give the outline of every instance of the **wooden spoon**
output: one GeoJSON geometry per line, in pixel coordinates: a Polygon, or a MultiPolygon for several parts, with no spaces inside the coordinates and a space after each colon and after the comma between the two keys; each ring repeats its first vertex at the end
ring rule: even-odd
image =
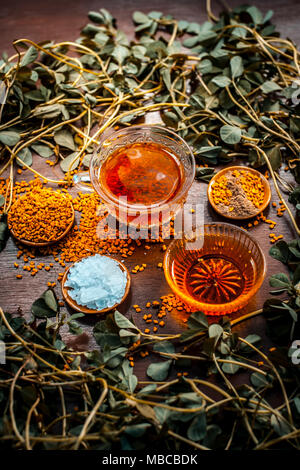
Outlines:
{"type": "MultiPolygon", "coordinates": [[[[126,273],[127,277],[127,281],[125,291],[121,301],[110,307],[105,308],[101,310],[90,309],[82,305],[80,305],[70,296],[68,292],[71,288],[64,285],[67,279],[70,268],[76,263],[82,260],[78,260],[67,268],[64,273],[61,283],[61,287],[63,296],[68,305],[76,311],[81,312],[87,314],[103,314],[117,308],[126,298],[129,292],[131,283],[131,279],[130,274],[127,268],[119,261],[113,258],[119,265],[121,270],[126,273]]],[[[100,255],[106,257],[112,259],[111,257],[104,255],[100,255]]]]}

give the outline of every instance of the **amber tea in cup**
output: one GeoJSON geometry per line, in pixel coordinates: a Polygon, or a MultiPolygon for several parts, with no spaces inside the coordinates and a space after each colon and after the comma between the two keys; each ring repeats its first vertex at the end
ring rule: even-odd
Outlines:
{"type": "MultiPolygon", "coordinates": [[[[153,125],[137,125],[115,131],[111,130],[102,137],[100,144],[96,149],[90,163],[90,181],[94,189],[98,193],[112,215],[125,224],[141,228],[149,228],[168,222],[182,207],[186,199],[187,193],[194,179],[195,171],[195,163],[193,153],[185,141],[174,132],[166,128],[153,125]]],[[[86,180],[82,172],[75,176],[75,184],[86,180]]]]}
{"type": "Polygon", "coordinates": [[[158,143],[152,142],[138,143],[129,144],[122,148],[115,151],[103,164],[100,171],[100,184],[103,191],[116,197],[125,197],[130,205],[143,205],[147,206],[159,203],[164,203],[172,200],[180,188],[183,178],[183,169],[176,155],[171,150],[158,143]]]}

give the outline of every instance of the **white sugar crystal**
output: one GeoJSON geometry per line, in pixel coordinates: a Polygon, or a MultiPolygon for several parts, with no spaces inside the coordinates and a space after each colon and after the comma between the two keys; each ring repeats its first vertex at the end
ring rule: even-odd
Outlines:
{"type": "Polygon", "coordinates": [[[94,301],[103,300],[107,297],[108,293],[108,292],[100,287],[96,286],[92,286],[81,290],[80,301],[81,305],[83,302],[84,304],[90,302],[94,301]]]}
{"type": "Polygon", "coordinates": [[[110,307],[121,301],[124,295],[127,282],[127,276],[126,272],[121,270],[118,262],[114,259],[96,254],[96,255],[88,257],[76,263],[70,268],[67,280],[65,285],[70,288],[68,294],[80,305],[86,306],[91,309],[100,310],[110,307]]]}

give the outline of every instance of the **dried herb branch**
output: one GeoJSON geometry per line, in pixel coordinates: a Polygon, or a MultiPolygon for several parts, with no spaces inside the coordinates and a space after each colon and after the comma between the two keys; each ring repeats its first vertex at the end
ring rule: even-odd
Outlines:
{"type": "MultiPolygon", "coordinates": [[[[207,1],[208,22],[201,24],[174,19],[157,12],[133,14],[137,38],[132,42],[120,31],[110,13],[103,9],[89,14],[90,23],[84,27],[77,41],[37,44],[26,38],[13,42],[16,52],[11,58],[4,54],[0,63],[0,78],[6,86],[5,101],[0,110],[0,175],[9,170],[8,182],[0,225],[0,251],[4,248],[8,235],[6,216],[12,201],[15,164],[26,168],[50,183],[71,185],[73,171],[83,166],[102,133],[109,127],[127,125],[143,119],[151,111],[158,111],[164,123],[175,130],[192,146],[198,165],[196,177],[208,182],[216,164],[228,163],[238,156],[252,166],[269,169],[278,195],[283,202],[298,234],[299,230],[295,217],[282,195],[278,171],[284,162],[294,176],[296,184],[300,184],[299,53],[292,41],[280,38],[271,21],[271,11],[264,16],[256,7],[243,6],[221,13],[218,19],[212,12],[211,2],[207,1]],[[33,157],[52,159],[67,174],[58,180],[43,176],[31,168],[33,157]]],[[[7,363],[0,366],[0,448],[29,449],[141,449],[150,441],[157,451],[161,442],[171,451],[189,449],[299,449],[300,401],[298,367],[286,358],[298,352],[289,345],[299,332],[298,318],[300,310],[299,239],[289,243],[279,242],[271,248],[271,255],[288,266],[289,275],[277,274],[269,280],[276,293],[286,293],[285,301],[275,298],[269,299],[262,308],[230,323],[226,318],[209,326],[204,315],[199,312],[190,315],[187,329],[178,335],[147,335],[118,312],[94,326],[94,336],[101,349],[87,352],[69,350],[62,340],[59,329],[70,321],[62,317],[57,306],[55,322],[26,320],[0,312],[0,339],[5,341],[7,363]],[[273,354],[267,354],[260,345],[261,339],[254,334],[242,339],[234,331],[234,325],[263,313],[266,318],[270,337],[279,345],[273,354]],[[139,383],[128,358],[147,350],[154,358],[147,370],[149,381],[139,383]],[[248,373],[249,381],[237,388],[233,377],[240,372],[248,373]],[[272,406],[272,393],[276,393],[280,401],[279,406],[272,406]],[[174,380],[174,370],[190,372],[174,380]]],[[[300,210],[300,190],[286,185],[290,203],[300,210]]]]}

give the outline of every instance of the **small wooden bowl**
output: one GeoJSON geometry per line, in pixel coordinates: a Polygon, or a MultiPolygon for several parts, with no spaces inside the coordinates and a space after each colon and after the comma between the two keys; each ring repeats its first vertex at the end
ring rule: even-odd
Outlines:
{"type": "MultiPolygon", "coordinates": [[[[100,310],[90,309],[84,306],[80,305],[70,296],[68,292],[70,288],[65,285],[68,275],[70,268],[76,263],[81,261],[80,259],[74,263],[67,268],[64,273],[63,277],[61,281],[61,287],[63,296],[68,305],[76,311],[81,312],[87,314],[103,314],[117,308],[126,298],[129,292],[131,283],[131,279],[130,274],[127,268],[119,261],[114,258],[113,259],[117,261],[122,271],[127,273],[127,282],[124,294],[120,302],[110,307],[100,310]]],[[[111,257],[104,255],[100,255],[105,257],[112,259],[111,257]]]]}
{"type": "MultiPolygon", "coordinates": [[[[9,229],[11,234],[16,240],[25,245],[36,248],[43,247],[55,244],[56,243],[65,237],[72,227],[74,223],[75,217],[75,213],[73,205],[71,201],[70,202],[70,206],[72,213],[72,217],[71,221],[62,234],[58,237],[57,238],[50,241],[40,242],[34,242],[19,238],[11,228],[9,229]]],[[[8,214],[8,224],[9,222],[9,212],[8,214]]]]}
{"type": "Polygon", "coordinates": [[[269,205],[271,197],[271,190],[270,185],[266,178],[262,174],[256,170],[250,167],[242,166],[230,166],[223,169],[216,173],[210,181],[207,189],[207,193],[209,201],[211,205],[217,213],[226,218],[231,219],[238,220],[242,220],[252,218],[256,216],[260,213],[269,205]],[[253,215],[240,216],[226,214],[220,209],[219,205],[215,204],[213,200],[212,193],[212,188],[215,182],[222,176],[226,173],[236,170],[244,170],[254,175],[259,176],[262,182],[264,189],[264,199],[262,204],[253,215]]]}

